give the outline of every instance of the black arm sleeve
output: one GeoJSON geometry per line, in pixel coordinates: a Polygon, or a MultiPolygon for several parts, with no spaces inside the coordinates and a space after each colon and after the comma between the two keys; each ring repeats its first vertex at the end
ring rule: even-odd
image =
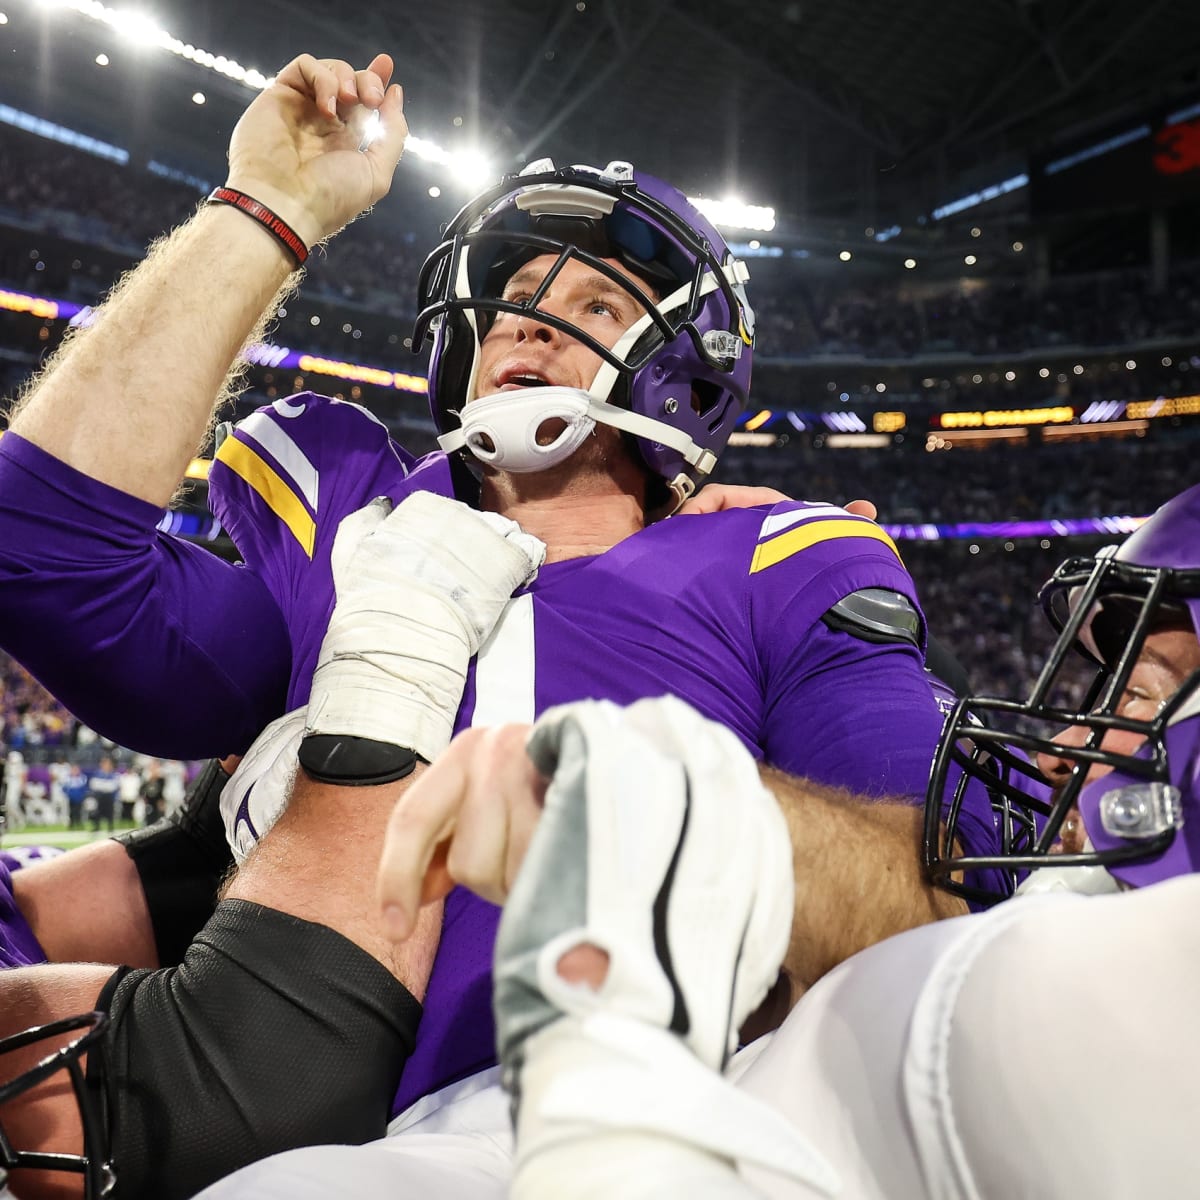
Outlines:
{"type": "Polygon", "coordinates": [[[147,827],[116,835],[137,869],[153,928],[159,966],[178,965],[192,940],[214,912],[218,890],[233,863],[219,809],[220,794],[229,778],[216,759],[209,761],[189,787],[183,804],[177,811],[147,827]]]}
{"type": "Polygon", "coordinates": [[[421,1006],[373,957],[330,929],[245,901],[223,900],[176,969],[118,971],[104,988],[97,1006],[112,1017],[102,1054],[89,1056],[88,1086],[101,1092],[109,1122],[110,1152],[116,1176],[115,1200],[184,1200],[230,1172],[273,1153],[316,1143],[358,1144],[383,1136],[402,1067],[414,1045],[421,1006]]]}

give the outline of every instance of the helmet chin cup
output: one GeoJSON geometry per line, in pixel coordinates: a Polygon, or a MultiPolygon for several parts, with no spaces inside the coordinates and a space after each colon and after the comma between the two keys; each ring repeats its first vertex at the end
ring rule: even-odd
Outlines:
{"type": "Polygon", "coordinates": [[[555,386],[545,386],[495,394],[474,400],[461,413],[461,427],[439,437],[439,446],[448,453],[464,448],[481,464],[517,474],[534,473],[560,464],[573,455],[595,428],[595,419],[590,415],[591,397],[584,390],[555,386]],[[539,435],[548,421],[562,421],[564,426],[548,443],[539,442],[539,435]]]}

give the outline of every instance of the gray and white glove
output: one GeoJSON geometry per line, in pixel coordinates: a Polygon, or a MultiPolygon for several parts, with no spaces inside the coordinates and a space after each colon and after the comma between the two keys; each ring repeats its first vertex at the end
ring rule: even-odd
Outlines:
{"type": "Polygon", "coordinates": [[[773,985],[787,949],[794,901],[791,841],[777,801],[761,782],[756,762],[731,731],[703,717],[681,700],[668,696],[620,708],[606,701],[581,702],[549,711],[535,724],[526,748],[536,767],[550,779],[543,812],[504,908],[495,947],[494,1004],[504,1083],[514,1099],[518,1167],[513,1194],[525,1200],[581,1195],[538,1167],[553,1151],[600,1130],[636,1132],[701,1145],[713,1154],[763,1164],[829,1191],[833,1181],[827,1165],[780,1115],[731,1085],[719,1074],[736,1045],[738,1028],[773,985]],[[563,980],[557,967],[565,955],[579,946],[594,946],[607,954],[607,976],[597,989],[563,980]]]}
{"type": "Polygon", "coordinates": [[[426,491],[415,492],[396,506],[381,498],[342,520],[331,555],[336,601],[312,681],[301,760],[312,772],[314,755],[304,752],[317,745],[326,770],[313,771],[320,777],[348,782],[383,782],[355,760],[363,749],[401,747],[429,762],[449,744],[470,661],[500,618],[514,591],[532,580],[545,557],[545,544],[510,520],[426,491]]]}

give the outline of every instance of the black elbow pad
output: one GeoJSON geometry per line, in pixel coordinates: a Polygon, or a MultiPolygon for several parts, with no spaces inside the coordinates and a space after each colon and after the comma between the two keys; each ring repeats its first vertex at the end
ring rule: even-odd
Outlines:
{"type": "Polygon", "coordinates": [[[403,1065],[413,1049],[422,1006],[374,957],[331,929],[247,901],[224,900],[176,967],[154,971],[121,969],[108,981],[96,1005],[110,1017],[101,1055],[89,1055],[86,1082],[107,1113],[116,1200],[184,1200],[232,1171],[273,1153],[321,1143],[358,1144],[383,1137],[403,1065]]]}
{"type": "Polygon", "coordinates": [[[137,868],[151,919],[160,966],[168,966],[180,962],[190,942],[213,913],[219,888],[233,864],[219,807],[220,795],[229,777],[215,759],[209,762],[189,787],[183,804],[177,811],[147,827],[120,834],[114,839],[121,842],[137,868]]]}

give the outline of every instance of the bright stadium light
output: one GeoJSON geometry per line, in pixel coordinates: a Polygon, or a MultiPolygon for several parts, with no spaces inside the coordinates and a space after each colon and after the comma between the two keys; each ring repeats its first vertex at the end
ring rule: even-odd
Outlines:
{"type": "Polygon", "coordinates": [[[383,136],[383,123],[378,111],[371,113],[364,127],[359,149],[363,149],[383,136]]]}
{"type": "Polygon", "coordinates": [[[689,202],[717,226],[728,229],[739,229],[767,232],[775,229],[776,219],[775,211],[772,207],[749,205],[735,198],[720,200],[697,197],[688,197],[689,202]]]}
{"type": "Polygon", "coordinates": [[[433,141],[410,134],[405,143],[405,153],[447,168],[456,180],[470,187],[480,187],[498,178],[496,169],[480,152],[472,150],[451,152],[433,141]]]}
{"type": "Polygon", "coordinates": [[[496,176],[495,168],[483,154],[474,150],[451,152],[448,166],[449,165],[452,175],[461,183],[472,189],[478,189],[495,180],[496,176]]]}
{"type": "Polygon", "coordinates": [[[121,35],[135,44],[149,46],[161,44],[163,39],[169,39],[169,34],[158,26],[154,19],[144,12],[132,10],[117,10],[112,13],[111,25],[121,35]]]}
{"type": "Polygon", "coordinates": [[[204,67],[255,90],[265,89],[273,80],[256,69],[244,67],[235,60],[200,49],[175,37],[158,25],[153,17],[139,10],[119,10],[108,7],[97,0],[39,0],[41,8],[68,10],[98,22],[118,32],[136,44],[156,47],[204,67]]]}

